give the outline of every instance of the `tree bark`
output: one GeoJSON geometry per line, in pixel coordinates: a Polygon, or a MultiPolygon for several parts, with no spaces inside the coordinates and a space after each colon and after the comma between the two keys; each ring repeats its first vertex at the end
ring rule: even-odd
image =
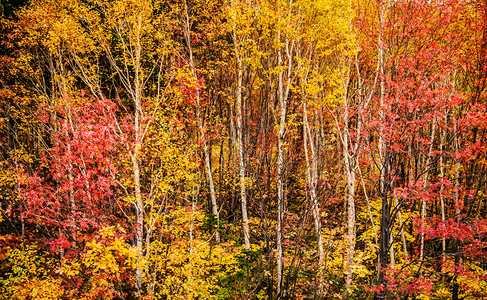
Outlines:
{"type": "MultiPolygon", "coordinates": [[[[277,179],[277,232],[277,289],[278,299],[281,295],[282,290],[283,273],[284,265],[283,261],[282,234],[284,208],[284,179],[283,181],[284,173],[284,141],[287,98],[285,98],[284,91],[283,73],[281,70],[278,75],[278,97],[280,108],[280,113],[278,137],[277,179]]],[[[282,56],[281,51],[278,52],[279,67],[282,63],[282,56]]]]}
{"type": "MultiPolygon", "coordinates": [[[[205,125],[203,117],[201,113],[201,103],[200,87],[196,87],[196,106],[197,120],[200,133],[203,145],[204,159],[204,163],[209,186],[211,203],[212,207],[212,212],[214,216],[217,223],[214,233],[216,242],[220,242],[220,235],[218,230],[219,224],[219,216],[218,207],[211,166],[209,151],[207,142],[205,134],[205,125]]],[[[185,0],[185,36],[189,54],[189,60],[192,73],[195,79],[198,79],[195,66],[191,42],[191,38],[190,23],[188,11],[187,3],[185,0]]]]}
{"type": "Polygon", "coordinates": [[[240,195],[241,201],[242,225],[245,249],[250,250],[250,234],[248,222],[248,216],[246,192],[245,169],[243,134],[243,120],[242,109],[243,105],[242,101],[243,85],[243,69],[242,58],[239,49],[240,45],[237,39],[235,27],[233,33],[233,38],[237,63],[237,78],[236,101],[235,105],[236,117],[236,126],[237,146],[238,155],[240,195]]]}
{"type": "MultiPolygon", "coordinates": [[[[292,66],[292,54],[294,43],[287,40],[285,42],[285,47],[287,63],[287,70],[281,69],[278,74],[278,82],[277,91],[280,110],[279,115],[278,131],[277,135],[278,141],[277,146],[278,150],[277,165],[277,234],[277,290],[278,298],[282,297],[283,272],[284,268],[283,255],[283,248],[282,243],[283,235],[282,230],[283,226],[285,197],[284,192],[284,173],[285,139],[286,126],[287,104],[290,89],[292,66]],[[287,78],[283,78],[285,74],[287,78]]],[[[282,48],[277,51],[278,57],[278,65],[279,67],[283,66],[283,50],[282,48]]],[[[278,32],[277,40],[281,41],[281,29],[278,32]]],[[[291,10],[291,2],[289,8],[291,10]]]]}
{"type": "MultiPolygon", "coordinates": [[[[425,168],[426,168],[423,181],[423,191],[425,191],[427,187],[428,178],[429,174],[429,166],[431,158],[432,149],[435,136],[436,122],[434,119],[433,123],[431,135],[430,140],[430,146],[427,155],[425,168]]],[[[426,200],[422,198],[421,220],[422,227],[424,228],[425,217],[426,213],[426,200]]],[[[420,262],[423,262],[424,258],[424,232],[422,232],[421,235],[420,253],[420,257],[419,258],[420,262]]],[[[421,270],[420,273],[421,275],[421,270]]]]}
{"type": "Polygon", "coordinates": [[[311,198],[312,209],[316,233],[317,239],[318,267],[318,282],[319,280],[317,296],[320,297],[323,291],[324,281],[324,274],[322,269],[322,265],[324,260],[324,254],[321,230],[321,215],[316,191],[316,187],[318,180],[318,170],[317,152],[316,154],[313,138],[311,132],[307,115],[307,103],[305,99],[303,102],[303,118],[304,146],[306,162],[306,171],[307,187],[309,190],[311,198]],[[308,143],[311,151],[311,162],[310,160],[308,152],[308,143]]]}

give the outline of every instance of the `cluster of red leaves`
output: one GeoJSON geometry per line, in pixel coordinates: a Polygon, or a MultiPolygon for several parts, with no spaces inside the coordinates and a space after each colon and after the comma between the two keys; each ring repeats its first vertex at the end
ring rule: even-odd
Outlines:
{"type": "Polygon", "coordinates": [[[39,119],[46,123],[46,128],[50,128],[46,144],[51,146],[46,148],[40,155],[40,165],[30,172],[24,172],[19,178],[21,207],[16,211],[26,222],[44,226],[54,232],[59,231],[55,238],[48,241],[50,248],[54,251],[76,245],[84,234],[88,234],[108,224],[113,216],[104,212],[113,208],[112,198],[114,186],[114,156],[116,149],[117,137],[115,133],[115,106],[112,101],[86,98],[66,100],[64,104],[57,105],[53,110],[39,109],[39,119]]]}

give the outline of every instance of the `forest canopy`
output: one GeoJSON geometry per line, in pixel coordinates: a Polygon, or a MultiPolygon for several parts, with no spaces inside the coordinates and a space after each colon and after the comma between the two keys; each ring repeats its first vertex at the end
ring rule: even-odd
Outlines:
{"type": "Polygon", "coordinates": [[[0,299],[483,299],[487,294],[487,0],[176,0],[6,0],[0,3],[0,299]]]}

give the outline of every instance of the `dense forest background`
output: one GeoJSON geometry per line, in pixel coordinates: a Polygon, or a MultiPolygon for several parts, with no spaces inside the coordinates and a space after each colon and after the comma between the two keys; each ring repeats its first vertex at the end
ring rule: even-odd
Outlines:
{"type": "Polygon", "coordinates": [[[482,299],[487,296],[487,0],[479,0],[91,0],[1,1],[0,39],[0,299],[482,299]]]}

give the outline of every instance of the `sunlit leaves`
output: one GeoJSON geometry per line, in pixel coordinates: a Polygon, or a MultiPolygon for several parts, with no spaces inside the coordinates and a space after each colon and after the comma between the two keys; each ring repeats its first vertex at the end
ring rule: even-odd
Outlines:
{"type": "Polygon", "coordinates": [[[61,284],[61,279],[55,277],[53,270],[55,267],[55,262],[46,256],[43,252],[38,250],[37,244],[21,244],[20,247],[13,249],[7,249],[6,258],[11,269],[11,273],[4,274],[3,278],[0,278],[0,282],[3,287],[0,291],[0,299],[17,299],[21,300],[34,299],[47,299],[51,300],[60,299],[64,294],[64,290],[61,284]]]}

